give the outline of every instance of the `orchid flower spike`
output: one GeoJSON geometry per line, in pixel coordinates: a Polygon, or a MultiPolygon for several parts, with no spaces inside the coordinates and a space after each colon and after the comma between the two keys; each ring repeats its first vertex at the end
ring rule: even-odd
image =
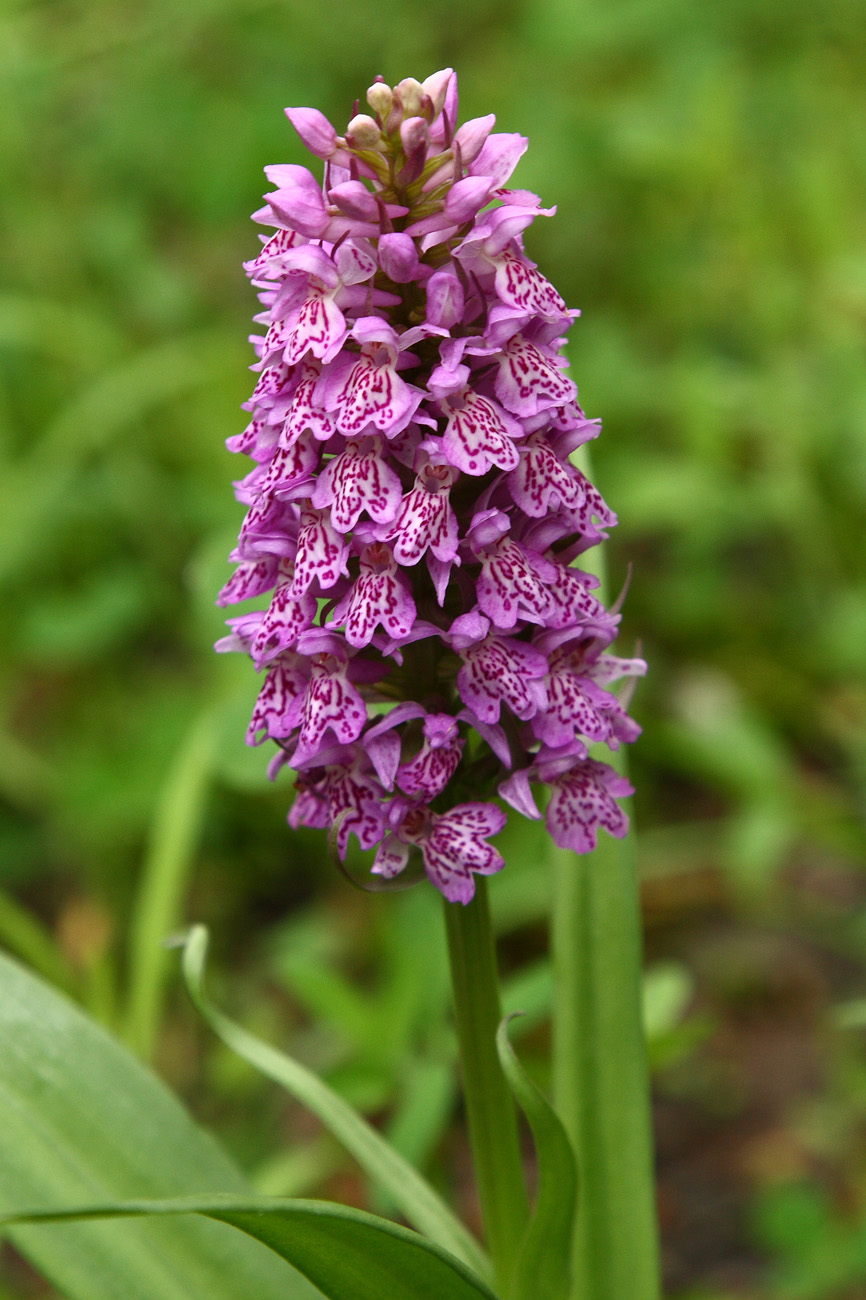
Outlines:
{"type": "Polygon", "coordinates": [[[574,314],[524,252],[523,234],[543,210],[536,196],[506,186],[527,142],[521,135],[495,132],[493,115],[457,125],[457,76],[448,68],[420,81],[408,77],[392,88],[378,78],[342,135],[313,107],[285,110],[305,146],[324,163],[324,180],[296,164],[265,168],[273,187],[254,219],[273,230],[246,269],[262,301],[249,425],[228,447],[252,457],[253,468],[235,487],[247,509],[221,605],[268,597],[266,607],[233,618],[218,649],[245,651],[264,676],[248,733],[248,744],[276,743],[276,763],[297,773],[290,825],[331,828],[341,857],[352,835],[375,855],[371,872],[390,879],[413,858],[448,901],[466,903],[474,896],[475,875],[497,872],[504,860],[489,841],[506,823],[497,795],[523,816],[541,817],[532,786],[545,788],[547,826],[556,843],[584,853],[594,847],[599,826],[620,837],[629,823],[618,801],[632,790],[589,746],[617,747],[640,733],[611,684],[645,673],[645,662],[608,654],[620,617],[595,595],[596,581],[572,561],[604,538],[617,517],[569,457],[576,447],[599,434],[600,425],[583,414],[561,350],[574,314]]]}

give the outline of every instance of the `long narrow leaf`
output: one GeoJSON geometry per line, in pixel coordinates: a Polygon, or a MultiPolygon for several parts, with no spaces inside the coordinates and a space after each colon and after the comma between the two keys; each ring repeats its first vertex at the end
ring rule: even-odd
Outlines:
{"type": "MultiPolygon", "coordinates": [[[[159,1198],[227,1192],[239,1200],[253,1193],[239,1170],[208,1135],[200,1130],[162,1083],[74,1004],[0,953],[0,1205],[42,1207],[142,1197],[159,1198]]],[[[308,1281],[260,1246],[213,1221],[179,1218],[111,1224],[63,1224],[49,1231],[23,1225],[8,1230],[19,1250],[70,1300],[246,1300],[314,1300],[316,1293],[308,1281]]]]}
{"type": "Polygon", "coordinates": [[[168,956],[162,940],[179,924],[178,912],[198,841],[216,742],[217,716],[214,707],[210,706],[194,718],[166,775],[142,873],[131,932],[130,971],[130,995],[125,1038],[145,1059],[151,1057],[158,1030],[168,956]]]}
{"type": "Polygon", "coordinates": [[[208,937],[204,926],[195,926],[184,942],[183,966],[188,988],[195,1004],[216,1033],[231,1048],[261,1072],[276,1081],[318,1117],[382,1191],[415,1227],[465,1262],[482,1277],[489,1278],[489,1263],[475,1238],[465,1228],[424,1178],[338,1094],[303,1065],[259,1040],[220,1012],[206,995],[203,984],[208,937]]]}
{"type": "Polygon", "coordinates": [[[512,1016],[501,1021],[497,1035],[497,1046],[502,1067],[514,1095],[532,1129],[539,1167],[539,1187],[534,1210],[516,1265],[513,1289],[514,1300],[566,1300],[570,1292],[571,1255],[577,1196],[577,1173],[574,1154],[563,1124],[544,1095],[523,1069],[508,1039],[508,1024],[512,1016]]]}
{"type": "MultiPolygon", "coordinates": [[[[321,1201],[287,1200],[260,1197],[240,1198],[226,1196],[88,1206],[70,1210],[0,1215],[0,1224],[138,1216],[199,1214],[231,1225],[264,1243],[314,1283],[328,1300],[496,1300],[494,1294],[460,1262],[432,1242],[407,1229],[356,1209],[321,1201]]],[[[237,1300],[246,1300],[247,1293],[237,1289],[237,1300]]]]}

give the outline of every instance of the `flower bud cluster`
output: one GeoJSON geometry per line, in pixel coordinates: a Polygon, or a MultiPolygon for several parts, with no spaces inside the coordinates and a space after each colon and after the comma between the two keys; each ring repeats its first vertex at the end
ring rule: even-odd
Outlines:
{"type": "Polygon", "coordinates": [[[266,167],[273,188],[254,219],[276,230],[247,268],[262,303],[249,425],[227,445],[255,462],[235,490],[248,509],[233,558],[238,567],[218,599],[226,605],[271,593],[268,608],[231,619],[220,650],[243,650],[265,676],[246,739],[279,745],[272,773],[286,763],[298,774],[290,825],[330,828],[342,856],[353,833],[363,850],[377,849],[372,871],[386,878],[401,872],[416,849],[427,875],[450,901],[469,902],[475,875],[498,871],[503,859],[488,841],[506,822],[495,793],[528,817],[540,817],[531,786],[547,787],[547,825],[557,844],[582,852],[594,848],[598,826],[620,837],[628,824],[616,797],[631,793],[628,783],[587,751],[599,741],[614,749],[639,733],[610,684],[645,672],[644,662],[607,654],[620,618],[595,595],[596,581],[572,562],[605,537],[616,516],[568,457],[600,429],[582,413],[560,352],[574,313],[523,252],[522,232],[545,210],[536,195],[506,185],[528,142],[520,135],[495,133],[493,115],[457,125],[457,76],[449,68],[423,81],[375,82],[342,137],[315,108],[286,109],[305,146],[325,163],[323,185],[301,165],[266,167]]]}

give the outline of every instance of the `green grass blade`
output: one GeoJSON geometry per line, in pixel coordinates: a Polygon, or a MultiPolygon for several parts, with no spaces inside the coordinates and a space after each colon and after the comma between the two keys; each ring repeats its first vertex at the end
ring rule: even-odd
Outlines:
{"type": "Polygon", "coordinates": [[[497,1035],[497,1047],[501,1064],[515,1098],[529,1121],[535,1144],[539,1170],[539,1185],[534,1211],[517,1260],[513,1290],[514,1300],[566,1300],[570,1293],[571,1254],[577,1201],[577,1171],[574,1153],[562,1122],[544,1095],[523,1069],[508,1039],[508,1026],[511,1016],[502,1020],[497,1035]]]}
{"type": "Polygon", "coordinates": [[[0,889],[0,941],[20,958],[28,963],[49,981],[69,992],[73,992],[76,984],[75,974],[50,934],[36,917],[4,891],[0,889]]]}
{"type": "Polygon", "coordinates": [[[168,956],[163,940],[180,924],[179,909],[198,841],[217,736],[217,716],[211,708],[194,720],[168,772],[154,821],[150,844],[143,869],[131,930],[130,991],[125,1036],[130,1045],[145,1058],[151,1056],[158,1029],[168,956]]]}
{"type": "Polygon", "coordinates": [[[184,944],[183,967],[189,991],[198,1009],[222,1041],[265,1075],[275,1080],[317,1116],[359,1164],[380,1192],[384,1193],[415,1227],[458,1257],[483,1277],[489,1276],[489,1264],[479,1244],[417,1170],[389,1145],[350,1105],[307,1068],[253,1036],[223,1014],[213,1004],[204,992],[203,981],[208,939],[206,929],[198,925],[191,930],[184,944]]]}
{"type": "MultiPolygon", "coordinates": [[[[205,1198],[189,1197],[176,1200],[106,1204],[67,1210],[0,1215],[0,1223],[51,1222],[103,1218],[199,1214],[229,1224],[267,1245],[317,1286],[327,1300],[494,1300],[494,1293],[462,1264],[434,1243],[405,1228],[359,1210],[327,1202],[222,1196],[205,1198]]],[[[238,1286],[236,1300],[246,1300],[247,1293],[238,1286]]]]}

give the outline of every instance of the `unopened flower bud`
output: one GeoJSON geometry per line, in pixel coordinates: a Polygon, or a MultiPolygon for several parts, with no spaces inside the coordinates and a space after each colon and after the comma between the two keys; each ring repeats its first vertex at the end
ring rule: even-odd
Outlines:
{"type": "Polygon", "coordinates": [[[387,119],[391,111],[393,102],[393,93],[390,87],[384,82],[374,82],[369,88],[366,95],[366,101],[373,112],[379,116],[380,120],[384,123],[387,119]]]}
{"type": "Polygon", "coordinates": [[[436,73],[425,79],[422,85],[422,89],[431,102],[432,106],[432,121],[438,116],[444,105],[450,81],[454,74],[453,70],[449,68],[436,73]]]}
{"type": "Polygon", "coordinates": [[[400,128],[400,134],[403,150],[407,157],[412,156],[418,149],[425,148],[429,141],[429,131],[426,121],[421,117],[416,116],[405,119],[400,128]]]}
{"type": "Polygon", "coordinates": [[[379,126],[373,118],[365,114],[358,114],[349,123],[346,134],[346,141],[350,147],[360,149],[376,149],[382,144],[382,136],[379,126]]]}
{"type": "Polygon", "coordinates": [[[401,81],[394,89],[394,98],[402,108],[404,118],[418,116],[421,111],[425,92],[422,86],[415,78],[409,77],[401,81]]]}

